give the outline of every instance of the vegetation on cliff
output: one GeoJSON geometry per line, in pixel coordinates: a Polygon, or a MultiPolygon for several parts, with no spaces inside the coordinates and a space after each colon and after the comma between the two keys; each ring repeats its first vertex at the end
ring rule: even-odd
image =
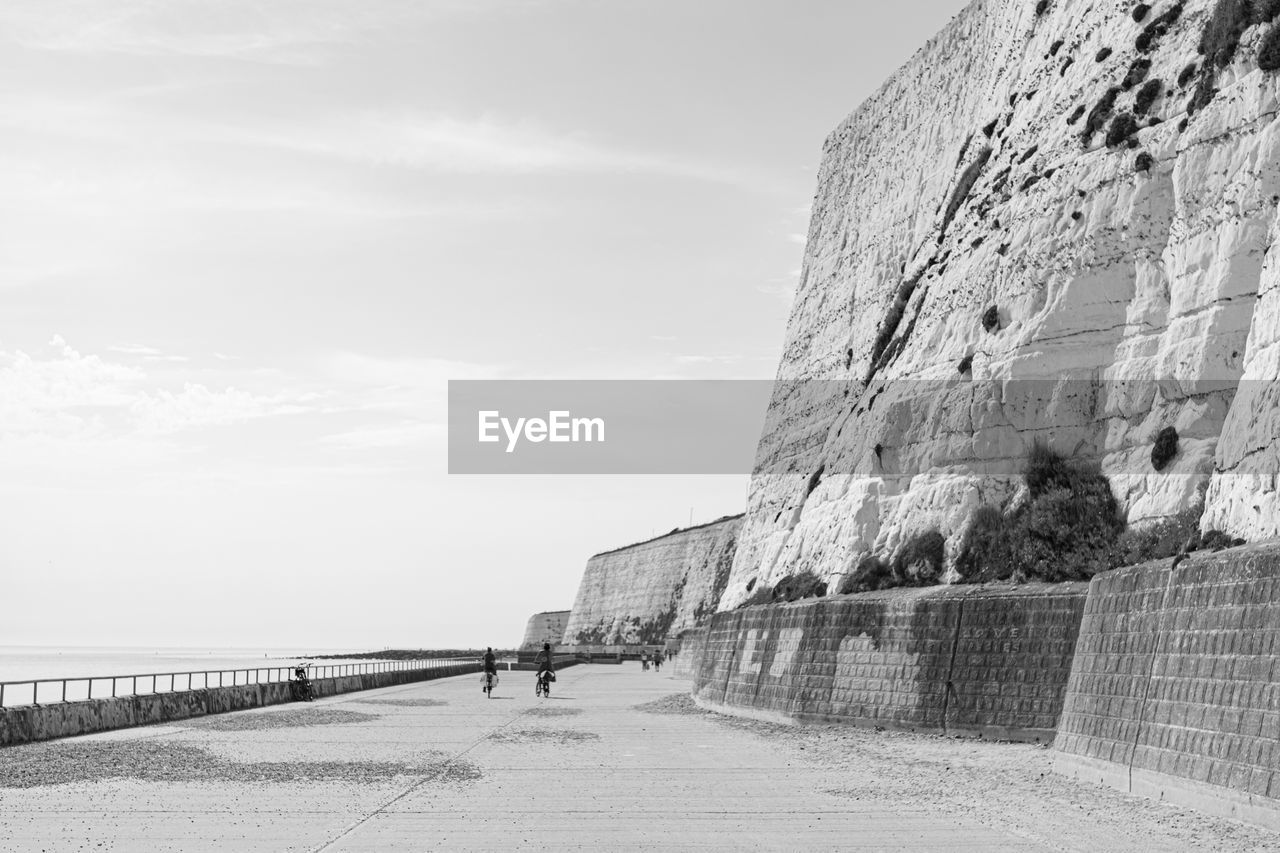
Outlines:
{"type": "Polygon", "coordinates": [[[1033,446],[1023,471],[1026,498],[1006,512],[994,507],[982,507],[975,515],[958,554],[955,569],[966,582],[977,582],[1015,578],[1059,581],[1086,578],[1108,566],[1111,545],[1125,526],[1108,481],[1094,465],[1065,458],[1039,442],[1033,446]]]}

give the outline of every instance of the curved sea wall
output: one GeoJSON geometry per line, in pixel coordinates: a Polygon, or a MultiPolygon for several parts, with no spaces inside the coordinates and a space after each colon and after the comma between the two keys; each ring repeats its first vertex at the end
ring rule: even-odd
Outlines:
{"type": "Polygon", "coordinates": [[[667,638],[706,619],[715,610],[727,582],[742,521],[741,515],[726,517],[704,525],[674,531],[663,536],[593,556],[588,560],[563,638],[563,644],[576,647],[640,644],[664,644],[667,638]]]}
{"type": "Polygon", "coordinates": [[[1168,561],[1105,573],[1092,580],[1055,746],[1057,770],[1134,792],[1280,828],[1280,546],[1274,543],[1188,557],[1170,571],[1168,561]]]}
{"type": "Polygon", "coordinates": [[[674,677],[694,679],[700,667],[704,651],[708,629],[705,625],[683,631],[679,635],[672,664],[674,677]]]}
{"type": "MultiPolygon", "coordinates": [[[[134,727],[293,702],[291,681],[275,682],[35,705],[0,708],[0,747],[117,729],[134,727]]],[[[481,672],[480,662],[457,665],[358,674],[314,679],[311,686],[317,698],[356,691],[374,689],[481,672]]]]}
{"type": "Polygon", "coordinates": [[[563,610],[535,613],[528,621],[520,648],[521,650],[538,649],[545,643],[550,643],[554,646],[560,644],[569,620],[571,611],[563,610]]]}
{"type": "Polygon", "coordinates": [[[1149,4],[1090,0],[975,0],[832,133],[824,145],[804,260],[731,578],[721,608],[730,609],[747,598],[752,583],[770,587],[784,576],[811,571],[835,590],[864,554],[892,557],[912,535],[934,527],[947,538],[949,564],[976,507],[1013,499],[1019,470],[1034,440],[1100,465],[1132,526],[1148,525],[1203,506],[1201,530],[1219,529],[1252,541],[1280,535],[1280,280],[1280,73],[1260,67],[1260,49],[1279,24],[1270,6],[1238,0],[1155,0],[1149,4]],[[1152,460],[1160,433],[1177,436],[1172,459],[1152,460]]]}
{"type": "Polygon", "coordinates": [[[1052,737],[1061,708],[1088,585],[1080,583],[901,589],[753,607],[717,614],[707,628],[692,690],[699,705],[748,716],[793,721],[826,721],[1044,742],[1052,737]]]}

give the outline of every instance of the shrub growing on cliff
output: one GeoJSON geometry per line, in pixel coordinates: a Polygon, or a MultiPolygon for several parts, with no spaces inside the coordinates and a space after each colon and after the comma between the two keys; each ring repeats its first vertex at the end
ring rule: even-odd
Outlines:
{"type": "Polygon", "coordinates": [[[1182,2],[1176,2],[1163,13],[1148,23],[1135,41],[1135,48],[1144,53],[1151,51],[1162,36],[1168,31],[1181,15],[1183,8],[1182,2]]]}
{"type": "Polygon", "coordinates": [[[981,582],[1018,577],[1057,581],[1087,578],[1109,566],[1112,545],[1124,526],[1108,481],[1095,466],[1070,460],[1038,443],[1032,447],[1022,474],[1028,499],[1009,514],[987,505],[975,512],[956,560],[956,570],[966,582],[981,582]]]}
{"type": "Polygon", "coordinates": [[[1110,562],[1111,567],[1121,567],[1171,557],[1183,552],[1196,550],[1200,546],[1199,523],[1203,508],[1202,504],[1183,511],[1174,516],[1138,529],[1127,529],[1118,536],[1112,548],[1110,562]]]}
{"type": "Polygon", "coordinates": [[[1138,126],[1132,114],[1128,113],[1122,113],[1113,119],[1106,135],[1105,144],[1109,147],[1115,147],[1125,143],[1128,139],[1138,131],[1138,126]]]}
{"type": "Polygon", "coordinates": [[[1252,0],[1218,0],[1201,35],[1197,51],[1205,56],[1195,91],[1187,106],[1188,113],[1193,114],[1208,105],[1216,94],[1215,81],[1219,69],[1227,67],[1234,59],[1244,32],[1252,25],[1259,22],[1267,15],[1275,16],[1269,4],[1265,6],[1252,0]]]}
{"type": "Polygon", "coordinates": [[[1236,547],[1246,544],[1246,540],[1237,537],[1233,537],[1217,529],[1206,532],[1200,539],[1199,547],[1204,550],[1217,551],[1231,547],[1236,547]]]}
{"type": "Polygon", "coordinates": [[[991,333],[999,330],[999,316],[998,307],[993,304],[986,309],[982,316],[982,325],[985,331],[991,333]]]}
{"type": "Polygon", "coordinates": [[[1160,430],[1152,447],[1151,454],[1151,464],[1156,471],[1162,471],[1176,455],[1178,450],[1178,434],[1175,428],[1170,426],[1160,430]]]}
{"type": "Polygon", "coordinates": [[[1252,0],[1251,9],[1251,19],[1253,23],[1258,24],[1270,22],[1280,14],[1280,0],[1252,0]]]}
{"type": "Polygon", "coordinates": [[[1123,79],[1121,85],[1122,89],[1127,91],[1145,80],[1150,70],[1152,64],[1150,60],[1145,58],[1140,57],[1132,62],[1123,79]]]}
{"type": "Polygon", "coordinates": [[[1082,140],[1086,145],[1090,142],[1094,134],[1103,128],[1113,112],[1116,99],[1122,90],[1114,86],[1108,89],[1090,111],[1086,119],[1085,125],[1081,132],[1082,140]]]}
{"type": "Polygon", "coordinates": [[[1135,159],[1135,170],[1139,172],[1145,172],[1150,170],[1153,164],[1153,159],[1150,153],[1143,151],[1138,154],[1135,159]]]}
{"type": "Polygon", "coordinates": [[[1139,90],[1135,98],[1134,112],[1138,115],[1146,115],[1163,90],[1163,82],[1157,78],[1146,82],[1139,90]]]}
{"type": "Polygon", "coordinates": [[[897,552],[891,565],[892,576],[895,586],[922,586],[936,584],[942,573],[945,561],[945,539],[937,529],[930,529],[911,536],[897,552]]]}
{"type": "Polygon", "coordinates": [[[825,596],[827,589],[826,584],[819,579],[815,574],[808,572],[785,576],[775,584],[772,593],[772,600],[789,602],[807,598],[825,596]]]}
{"type": "Polygon", "coordinates": [[[1274,71],[1280,69],[1280,26],[1274,26],[1264,35],[1259,45],[1257,55],[1257,61],[1259,68],[1265,71],[1274,71]]]}
{"type": "Polygon", "coordinates": [[[855,567],[852,573],[843,580],[838,590],[840,594],[872,591],[893,586],[892,572],[889,564],[874,555],[869,555],[862,558],[855,567]]]}
{"type": "Polygon", "coordinates": [[[1146,16],[1150,10],[1151,7],[1145,3],[1139,3],[1132,11],[1132,17],[1135,22],[1141,22],[1146,16]]]}
{"type": "Polygon", "coordinates": [[[996,579],[1000,574],[999,567],[1011,564],[1011,556],[1008,548],[1010,539],[1004,514],[996,507],[989,505],[982,505],[974,512],[957,556],[955,567],[957,572],[965,582],[979,582],[996,579]]]}

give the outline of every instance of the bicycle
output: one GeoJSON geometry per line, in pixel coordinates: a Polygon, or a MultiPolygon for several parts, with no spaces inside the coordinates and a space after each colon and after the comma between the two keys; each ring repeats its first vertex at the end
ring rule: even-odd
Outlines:
{"type": "Polygon", "coordinates": [[[292,696],[295,701],[313,701],[315,697],[312,685],[307,672],[310,664],[299,664],[294,669],[295,678],[291,683],[292,696]]]}
{"type": "Polygon", "coordinates": [[[537,682],[535,689],[535,695],[547,698],[550,696],[550,684],[554,679],[554,675],[550,671],[544,670],[538,673],[537,682]]]}
{"type": "Polygon", "coordinates": [[[492,691],[497,685],[499,681],[497,673],[492,671],[488,671],[484,673],[482,690],[485,692],[488,698],[492,698],[492,691]]]}

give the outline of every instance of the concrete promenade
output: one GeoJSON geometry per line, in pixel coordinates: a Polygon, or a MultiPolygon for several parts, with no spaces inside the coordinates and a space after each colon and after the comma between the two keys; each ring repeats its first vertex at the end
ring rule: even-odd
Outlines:
{"type": "MultiPolygon", "coordinates": [[[[7,851],[82,850],[391,850],[544,848],[567,849],[922,849],[1025,850],[1009,837],[962,820],[940,819],[918,809],[862,811],[843,798],[815,793],[825,783],[820,772],[753,744],[754,735],[725,728],[702,716],[645,713],[631,708],[687,687],[664,673],[642,673],[634,665],[578,667],[562,674],[549,701],[534,698],[530,673],[504,673],[493,700],[483,697],[475,675],[329,698],[304,710],[370,715],[327,725],[320,716],[297,725],[223,730],[192,726],[150,727],[0,751],[0,773],[15,752],[89,747],[124,768],[129,776],[0,789],[0,849],[7,851]],[[144,752],[142,761],[182,762],[191,746],[236,764],[190,782],[156,778],[155,767],[134,767],[128,756],[147,742],[178,746],[179,752],[144,752]],[[353,775],[325,766],[323,780],[254,782],[242,767],[283,762],[335,762],[356,769],[353,775]],[[422,776],[386,775],[383,763],[424,760],[422,776]]],[[[240,719],[297,712],[295,705],[231,714],[240,719]]]]}
{"type": "MultiPolygon", "coordinates": [[[[562,673],[551,700],[535,700],[531,673],[504,673],[494,699],[485,699],[474,675],[337,696],[308,705],[290,705],[0,750],[0,850],[7,851],[320,851],[530,849],[1020,850],[1104,848],[1047,843],[920,797],[858,797],[845,791],[858,772],[807,758],[803,741],[790,742],[751,723],[729,723],[694,711],[672,694],[687,691],[688,683],[628,665],[578,667],[562,673]]],[[[889,737],[864,731],[865,762],[851,740],[845,755],[862,767],[889,737]]],[[[937,784],[934,770],[905,767],[914,784],[927,792],[937,784]]],[[[949,749],[941,739],[920,740],[926,749],[949,749]]],[[[1090,821],[1070,803],[1071,825],[1090,821]]],[[[985,750],[1029,748],[983,744],[985,750]]]]}

